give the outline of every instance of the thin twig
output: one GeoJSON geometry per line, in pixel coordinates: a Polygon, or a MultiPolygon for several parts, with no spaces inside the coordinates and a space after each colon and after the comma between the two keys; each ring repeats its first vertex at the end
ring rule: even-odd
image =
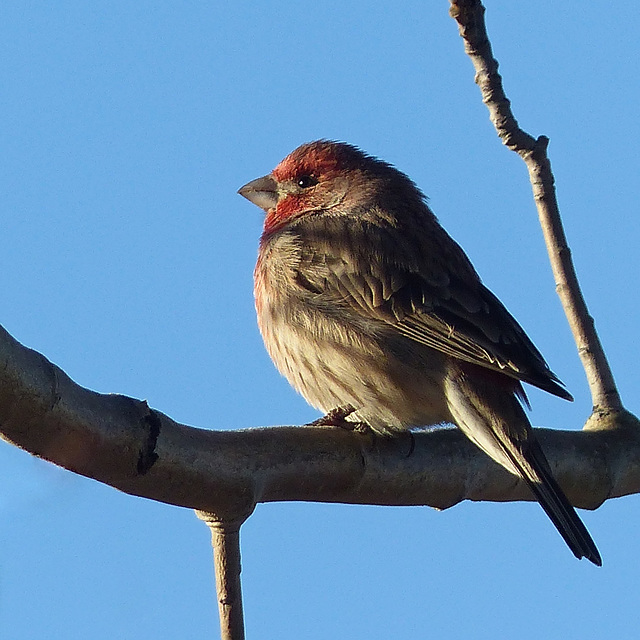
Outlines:
{"type": "MultiPolygon", "coordinates": [[[[553,172],[547,155],[548,137],[542,136],[536,139],[520,128],[511,110],[510,103],[504,92],[497,62],[493,56],[484,21],[485,8],[479,0],[451,0],[450,14],[459,24],[459,32],[465,43],[465,50],[471,59],[476,70],[476,79],[496,130],[503,143],[522,157],[528,168],[535,201],[556,284],[556,288],[572,331],[587,378],[592,397],[594,417],[603,417],[625,413],[611,370],[580,288],[562,224],[556,197],[553,172]]],[[[597,421],[602,426],[607,420],[597,421]]]]}
{"type": "Polygon", "coordinates": [[[221,635],[221,640],[241,640],[245,639],[241,586],[240,527],[244,519],[228,521],[219,518],[213,514],[200,511],[196,511],[197,516],[209,526],[211,532],[214,557],[214,565],[221,635]]]}

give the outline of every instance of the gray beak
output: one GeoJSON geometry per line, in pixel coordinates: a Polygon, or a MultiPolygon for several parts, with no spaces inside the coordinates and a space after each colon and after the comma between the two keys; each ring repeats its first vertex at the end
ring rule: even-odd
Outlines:
{"type": "Polygon", "coordinates": [[[277,191],[277,184],[270,174],[247,183],[238,190],[239,194],[246,198],[254,204],[266,211],[276,207],[278,198],[277,191]]]}

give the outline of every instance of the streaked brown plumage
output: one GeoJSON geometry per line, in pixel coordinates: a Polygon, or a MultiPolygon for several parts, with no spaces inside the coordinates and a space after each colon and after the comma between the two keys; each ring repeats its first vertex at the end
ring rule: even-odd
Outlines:
{"type": "Polygon", "coordinates": [[[524,479],[575,555],[601,565],[601,558],[589,534],[553,476],[520,402],[526,400],[521,380],[565,399],[572,399],[514,318],[482,283],[466,255],[437,222],[416,185],[397,169],[344,143],[318,141],[301,146],[283,160],[271,174],[248,183],[238,191],[267,212],[255,273],[255,295],[260,329],[271,358],[288,380],[311,404],[326,413],[340,407],[354,410],[348,419],[362,421],[379,433],[391,433],[421,426],[453,422],[485,452],[511,472],[524,479]]]}

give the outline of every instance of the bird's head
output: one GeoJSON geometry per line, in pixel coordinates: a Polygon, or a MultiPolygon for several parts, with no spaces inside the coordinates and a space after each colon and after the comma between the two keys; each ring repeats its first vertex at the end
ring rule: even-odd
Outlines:
{"type": "Polygon", "coordinates": [[[407,177],[386,163],[364,153],[356,147],[346,143],[323,140],[303,144],[282,160],[270,174],[252,181],[240,188],[238,193],[266,211],[264,230],[267,235],[304,216],[320,212],[338,215],[353,215],[372,202],[378,202],[388,193],[404,187],[421,197],[415,186],[407,177]]]}

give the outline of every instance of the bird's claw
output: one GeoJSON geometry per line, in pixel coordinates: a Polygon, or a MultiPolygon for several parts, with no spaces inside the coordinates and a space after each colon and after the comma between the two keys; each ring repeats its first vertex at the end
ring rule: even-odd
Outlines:
{"type": "Polygon", "coordinates": [[[351,405],[345,405],[333,409],[324,416],[308,424],[307,426],[331,426],[361,433],[367,433],[371,431],[371,427],[363,421],[350,421],[345,419],[357,410],[351,405]]]}

